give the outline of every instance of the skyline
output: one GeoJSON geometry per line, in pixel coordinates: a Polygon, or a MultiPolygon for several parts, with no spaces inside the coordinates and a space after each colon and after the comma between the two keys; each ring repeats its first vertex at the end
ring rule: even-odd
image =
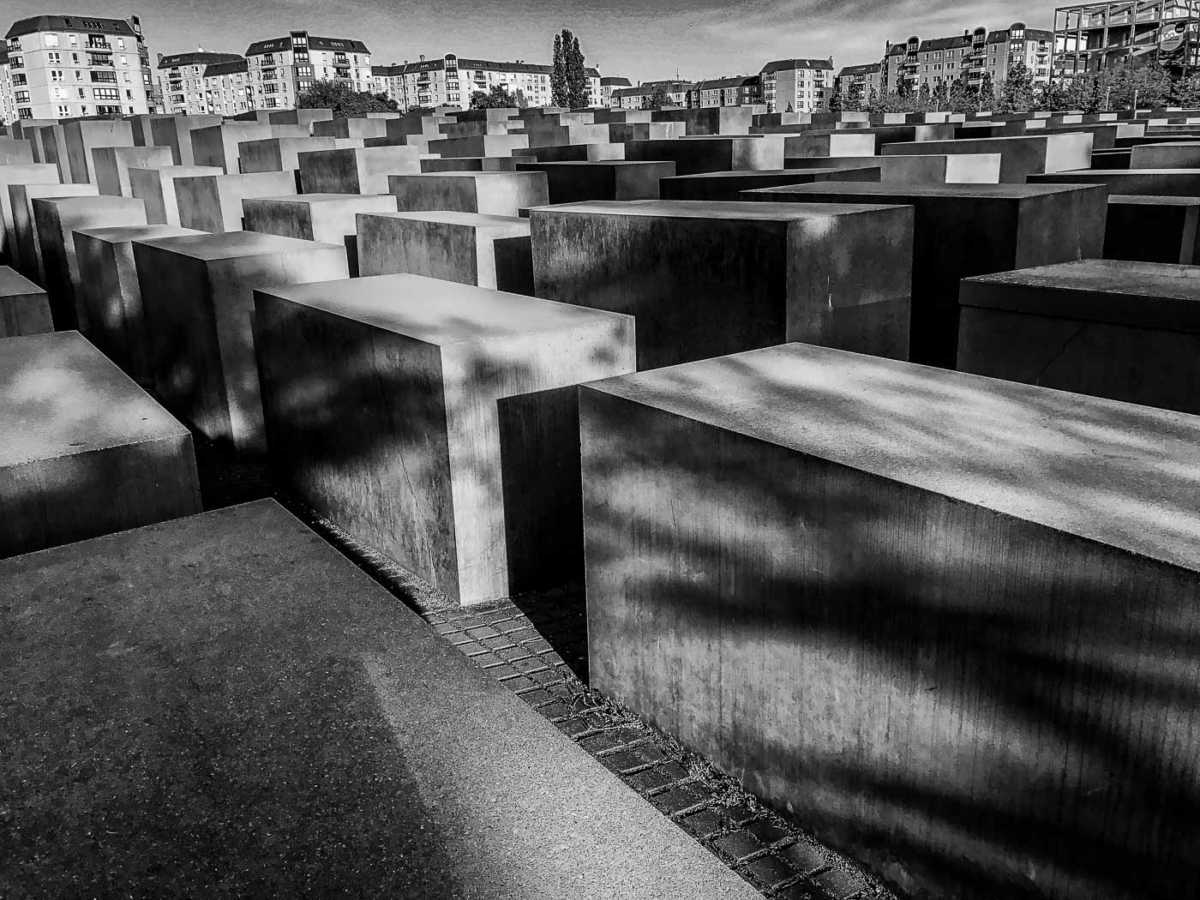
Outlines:
{"type": "Polygon", "coordinates": [[[713,0],[665,0],[652,10],[626,0],[598,0],[568,12],[569,6],[538,0],[512,0],[502,13],[478,14],[478,6],[458,0],[445,0],[433,10],[424,7],[399,15],[376,0],[341,0],[335,5],[323,0],[266,0],[252,7],[232,0],[214,0],[203,6],[183,6],[170,0],[53,4],[53,0],[10,0],[11,21],[42,14],[91,15],[116,18],[140,15],[152,56],[197,50],[243,53],[251,42],[302,28],[320,36],[357,38],[368,44],[375,66],[436,57],[452,52],[464,57],[550,63],[553,35],[565,26],[578,34],[588,65],[598,67],[604,75],[629,77],[632,82],[679,77],[690,80],[755,73],[769,59],[833,56],[835,68],[879,61],[886,41],[904,41],[908,36],[941,37],[982,25],[991,31],[1021,20],[1032,28],[1052,28],[1053,7],[1020,0],[930,4],[915,0],[751,0],[732,6],[713,0]],[[797,22],[796,36],[790,36],[787,22],[797,22]]]}

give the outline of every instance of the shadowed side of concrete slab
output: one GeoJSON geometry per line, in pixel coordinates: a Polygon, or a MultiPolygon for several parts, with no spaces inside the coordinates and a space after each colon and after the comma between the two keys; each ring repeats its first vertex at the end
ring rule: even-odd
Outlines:
{"type": "Polygon", "coordinates": [[[0,605],[0,644],[22,651],[0,653],[0,671],[11,688],[6,738],[6,797],[16,799],[5,826],[17,837],[0,878],[5,893],[331,895],[352,888],[372,896],[538,898],[751,898],[758,894],[518,699],[477,670],[394,599],[274,503],[263,502],[0,563],[0,576],[17,602],[0,605]]]}

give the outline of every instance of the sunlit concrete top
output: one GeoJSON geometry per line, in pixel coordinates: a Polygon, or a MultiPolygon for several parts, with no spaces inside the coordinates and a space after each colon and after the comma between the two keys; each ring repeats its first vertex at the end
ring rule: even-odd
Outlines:
{"type": "Polygon", "coordinates": [[[88,237],[108,243],[118,244],[157,238],[203,235],[207,232],[168,225],[133,225],[80,229],[76,230],[76,234],[82,234],[88,237]]]}
{"type": "Polygon", "coordinates": [[[1200,439],[1200,417],[802,344],[786,345],[596,382],[584,390],[596,390],[892,480],[1186,568],[1200,571],[1200,466],[1195,465],[1200,439]]]}
{"type": "Polygon", "coordinates": [[[502,216],[455,211],[414,211],[408,212],[363,213],[367,217],[417,221],[482,228],[511,230],[513,236],[528,235],[530,228],[528,220],[517,217],[502,216]]]}
{"type": "Polygon", "coordinates": [[[625,315],[409,274],[395,274],[270,288],[259,292],[440,346],[558,332],[633,319],[625,315]]]}
{"type": "Polygon", "coordinates": [[[0,469],[37,460],[70,456],[114,447],[188,435],[188,431],[78,332],[70,331],[0,339],[0,469]]]}
{"type": "Polygon", "coordinates": [[[6,265],[0,265],[0,298],[29,294],[44,293],[44,289],[21,274],[11,267],[6,265]]]}
{"type": "Polygon", "coordinates": [[[875,205],[812,203],[814,204],[705,201],[641,200],[637,201],[589,201],[532,208],[531,213],[599,215],[765,221],[786,221],[809,218],[827,218],[832,216],[859,213],[886,207],[875,205]]]}
{"type": "Polygon", "coordinates": [[[344,248],[336,245],[248,231],[239,231],[216,234],[200,233],[178,237],[149,238],[138,242],[146,245],[168,250],[198,259],[208,261],[248,256],[289,253],[309,253],[323,249],[345,252],[344,248]]]}
{"type": "Polygon", "coordinates": [[[1110,194],[1108,199],[1110,204],[1129,205],[1170,206],[1188,207],[1193,206],[1200,206],[1200,197],[1192,196],[1146,195],[1134,195],[1110,194]]]}
{"type": "Polygon", "coordinates": [[[757,189],[752,193],[768,197],[774,194],[805,194],[862,196],[883,200],[916,197],[928,198],[947,197],[1008,199],[1024,199],[1096,188],[1092,185],[1054,184],[977,184],[897,183],[828,181],[809,184],[788,185],[757,189]]]}

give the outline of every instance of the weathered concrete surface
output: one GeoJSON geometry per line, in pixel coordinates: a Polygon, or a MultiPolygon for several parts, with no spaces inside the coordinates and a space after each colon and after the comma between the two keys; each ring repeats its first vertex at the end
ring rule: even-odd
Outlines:
{"type": "Polygon", "coordinates": [[[529,147],[528,135],[516,135],[502,134],[432,140],[428,142],[429,152],[439,154],[442,158],[504,156],[512,155],[512,151],[529,147]]]}
{"type": "Polygon", "coordinates": [[[53,331],[53,325],[48,297],[45,291],[10,267],[0,265],[0,338],[43,333],[53,331]]]}
{"type": "Polygon", "coordinates": [[[1130,156],[1130,169],[1168,169],[1172,168],[1193,169],[1200,168],[1200,142],[1192,141],[1188,142],[1169,142],[1143,145],[1133,147],[1130,156]]]}
{"type": "Polygon", "coordinates": [[[804,820],[819,837],[853,854],[910,896],[995,900],[1026,896],[1078,900],[1194,897],[1200,889],[1196,858],[1197,760],[1191,749],[1199,723],[1200,547],[1200,473],[1194,464],[1200,421],[1193,416],[802,345],[790,345],[589,385],[580,391],[590,682],[740,777],[746,788],[804,820]]]}
{"type": "Polygon", "coordinates": [[[152,144],[169,147],[172,152],[173,164],[179,166],[192,166],[196,164],[191,134],[193,130],[221,125],[223,120],[220,116],[197,115],[199,116],[169,116],[151,119],[152,144]]]}
{"type": "Polygon", "coordinates": [[[361,214],[396,212],[396,198],[392,195],[306,194],[297,196],[247,199],[243,200],[244,219],[246,230],[308,240],[345,245],[351,278],[359,275],[358,229],[357,217],[361,214]]]}
{"type": "Polygon", "coordinates": [[[875,135],[868,133],[859,134],[847,131],[835,132],[807,132],[785,137],[785,157],[802,158],[841,156],[873,156],[876,151],[875,135]]]}
{"type": "Polygon", "coordinates": [[[0,136],[0,165],[31,164],[35,163],[32,140],[17,139],[4,136],[0,136]]]}
{"type": "Polygon", "coordinates": [[[630,161],[670,161],[675,163],[677,175],[685,175],[746,169],[777,170],[784,168],[783,138],[768,136],[693,138],[674,140],[631,141],[625,145],[626,159],[630,161]]]}
{"type": "Polygon", "coordinates": [[[145,204],[148,223],[179,226],[180,221],[179,206],[175,183],[175,179],[183,177],[215,176],[223,175],[221,167],[205,166],[168,166],[152,169],[129,169],[131,196],[142,200],[145,204]]]}
{"type": "Polygon", "coordinates": [[[530,225],[526,219],[466,213],[435,211],[360,216],[357,225],[361,272],[365,276],[406,273],[436,278],[511,293],[533,295],[530,225]]]}
{"type": "Polygon", "coordinates": [[[239,144],[239,166],[242,173],[299,171],[299,154],[303,152],[329,150],[335,149],[336,139],[329,137],[321,138],[270,138],[243,142],[239,144]]]}
{"type": "MultiPolygon", "coordinates": [[[[1103,247],[1107,193],[1103,187],[1062,185],[913,185],[829,182],[766,189],[745,194],[767,202],[892,203],[911,205],[915,212],[913,280],[912,361],[953,368],[957,342],[958,297],[959,281],[967,276],[1099,256],[1103,247]]],[[[873,259],[868,250],[857,261],[873,259]]]]}
{"type": "Polygon", "coordinates": [[[748,107],[718,107],[714,108],[665,110],[653,111],[652,117],[654,122],[681,122],[686,126],[686,135],[747,135],[753,123],[753,111],[748,107]]]}
{"type": "Polygon", "coordinates": [[[323,121],[330,121],[334,118],[332,109],[309,108],[274,111],[268,112],[268,123],[272,125],[300,125],[311,129],[316,122],[323,121]]]}
{"type": "Polygon", "coordinates": [[[300,180],[304,193],[381,194],[388,193],[389,176],[420,173],[420,153],[415,147],[393,146],[357,149],[353,148],[300,153],[299,158],[300,180]]]}
{"type": "Polygon", "coordinates": [[[256,294],[256,335],[272,464],[291,490],[359,540],[412,570],[460,605],[477,605],[580,577],[578,425],[574,385],[633,370],[632,318],[412,275],[393,275],[260,290],[256,294]],[[371,485],[395,485],[382,495],[371,485]]]}
{"type": "Polygon", "coordinates": [[[438,158],[420,158],[420,168],[422,173],[434,173],[472,171],[476,172],[497,171],[516,171],[516,159],[512,157],[480,157],[476,158],[463,157],[446,159],[438,158]]]}
{"type": "Polygon", "coordinates": [[[1200,169],[1158,169],[1142,168],[1126,170],[1105,170],[1083,169],[1075,171],[1058,173],[1052,176],[1029,176],[1029,183],[1092,184],[1106,185],[1112,194],[1166,196],[1200,196],[1200,169]]]}
{"type": "Polygon", "coordinates": [[[623,144],[603,142],[605,143],[573,144],[550,146],[533,145],[528,152],[539,162],[593,162],[625,159],[625,148],[623,144]]]}
{"type": "Polygon", "coordinates": [[[69,178],[64,177],[64,181],[70,180],[75,183],[96,183],[95,171],[92,152],[97,147],[134,147],[132,129],[128,122],[120,120],[76,120],[64,122],[62,131],[68,166],[69,178]]]}
{"type": "Polygon", "coordinates": [[[38,233],[33,213],[33,201],[39,198],[85,196],[99,196],[95,185],[47,183],[13,183],[8,185],[9,199],[13,217],[16,252],[15,257],[18,261],[18,270],[37,283],[45,285],[45,276],[38,233]]]}
{"type": "MultiPolygon", "coordinates": [[[[190,434],[77,332],[60,332],[0,339],[0,510],[0,558],[200,512],[201,504],[190,434]]],[[[4,871],[11,873],[11,856],[7,857],[4,871]]],[[[14,682],[4,679],[10,691],[14,682]]]]}
{"type": "Polygon", "coordinates": [[[859,168],[824,169],[820,168],[770,170],[746,170],[711,173],[664,178],[661,183],[662,200],[723,201],[741,201],[743,191],[775,186],[823,181],[860,181],[879,182],[881,169],[871,166],[859,168]]]}
{"type": "Polygon", "coordinates": [[[146,225],[144,205],[140,200],[116,197],[89,196],[85,197],[45,197],[32,200],[33,213],[44,276],[43,283],[47,290],[55,323],[59,329],[77,328],[86,335],[91,332],[86,308],[77,293],[81,281],[73,235],[74,231],[85,228],[125,225],[146,225]]]}
{"type": "Polygon", "coordinates": [[[292,172],[265,172],[253,174],[185,176],[174,179],[180,226],[212,233],[234,232],[243,230],[243,201],[248,198],[283,196],[296,193],[296,184],[292,172]]]}
{"type": "Polygon", "coordinates": [[[966,279],[961,289],[962,319],[959,342],[959,367],[961,371],[1190,413],[1200,413],[1200,268],[1172,264],[1101,260],[1087,260],[966,279]]]}
{"type": "Polygon", "coordinates": [[[516,172],[463,172],[410,175],[394,175],[389,178],[389,192],[396,196],[399,212],[432,211],[455,211],[516,218],[521,210],[550,203],[547,175],[540,171],[516,172]]]}
{"type": "Polygon", "coordinates": [[[898,183],[958,184],[979,183],[999,184],[1001,154],[959,154],[900,156],[896,155],[822,158],[790,158],[785,161],[787,169],[877,167],[880,171],[880,181],[885,184],[898,183]]]}
{"type": "Polygon", "coordinates": [[[12,201],[8,188],[14,184],[60,183],[57,165],[34,163],[0,165],[0,258],[5,259],[15,266],[19,261],[19,251],[16,244],[16,240],[12,201]]]}
{"type": "Polygon", "coordinates": [[[1007,137],[889,144],[883,148],[883,155],[905,155],[979,153],[1000,153],[1002,158],[1000,181],[1007,184],[1024,184],[1028,176],[1046,173],[1056,173],[1089,168],[1092,149],[1092,138],[1090,134],[1067,133],[1019,137],[1007,137]]]}
{"type": "Polygon", "coordinates": [[[1103,258],[1108,259],[1134,260],[1192,265],[1200,261],[1200,197],[1181,197],[1110,195],[1109,199],[1103,258]]]}
{"type": "Polygon", "coordinates": [[[332,118],[322,121],[315,121],[311,123],[313,137],[324,137],[348,139],[353,138],[363,139],[385,137],[387,133],[386,120],[362,118],[332,118]]]}
{"type": "Polygon", "coordinates": [[[152,387],[152,374],[149,357],[149,336],[146,329],[141,292],[133,256],[132,241],[158,237],[169,237],[201,233],[175,226],[159,225],[129,225],[79,229],[74,232],[75,263],[79,274],[75,297],[86,315],[88,340],[143,387],[152,387]]]}
{"type": "Polygon", "coordinates": [[[240,174],[240,143],[268,139],[275,136],[268,125],[251,122],[226,122],[222,124],[192,129],[188,134],[192,147],[192,165],[220,167],[226,174],[240,174]]]}
{"type": "Polygon", "coordinates": [[[172,166],[172,157],[170,149],[165,147],[138,147],[97,147],[92,150],[93,171],[95,183],[101,195],[125,197],[133,197],[129,173],[130,168],[149,169],[172,166]]]}
{"type": "Polygon", "coordinates": [[[798,339],[902,358],[908,355],[913,248],[913,211],[899,206],[803,206],[675,201],[638,201],[627,203],[579,203],[531,210],[535,295],[636,316],[639,371],[798,339]]]}
{"type": "Polygon", "coordinates": [[[548,202],[554,204],[596,200],[625,200],[660,199],[659,181],[675,174],[674,162],[633,162],[615,160],[598,162],[520,162],[515,169],[522,172],[544,172],[547,178],[548,202]]]}
{"type": "Polygon", "coordinates": [[[349,277],[344,247],[245,231],[219,234],[135,240],[134,255],[143,301],[143,311],[150,342],[150,362],[155,392],[165,406],[211,440],[245,454],[261,454],[266,447],[251,325],[252,291],[266,286],[349,277]]]}
{"type": "Polygon", "coordinates": [[[6,765],[13,774],[6,878],[12,894],[170,896],[355,894],[404,898],[485,897],[503,900],[658,898],[665,900],[752,900],[758,893],[506,688],[494,682],[366,576],[272,501],[260,502],[6,562],[0,568],[8,602],[0,606],[0,657],[6,683],[6,765]]]}
{"type": "Polygon", "coordinates": [[[38,139],[35,143],[35,148],[41,146],[41,162],[54,164],[58,167],[61,181],[65,183],[72,183],[72,177],[63,124],[57,124],[42,126],[36,129],[38,139]]]}
{"type": "Polygon", "coordinates": [[[141,147],[156,146],[153,134],[153,123],[156,118],[169,118],[160,114],[136,114],[123,117],[130,125],[134,146],[141,147]]]}

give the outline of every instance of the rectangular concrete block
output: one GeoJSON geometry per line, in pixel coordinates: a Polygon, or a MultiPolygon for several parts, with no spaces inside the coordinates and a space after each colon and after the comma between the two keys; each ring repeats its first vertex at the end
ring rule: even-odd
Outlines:
{"type": "Polygon", "coordinates": [[[470,137],[441,139],[428,141],[428,152],[438,154],[443,158],[505,156],[512,155],[513,151],[530,148],[527,134],[482,135],[470,137]]]}
{"type": "Polygon", "coordinates": [[[1106,170],[1084,169],[1047,176],[1031,175],[1028,179],[1029,183],[1088,184],[1106,185],[1111,194],[1155,196],[1200,196],[1200,169],[1168,169],[1132,168],[1128,170],[1106,170]]]}
{"type": "Polygon", "coordinates": [[[666,140],[683,137],[686,133],[686,123],[663,122],[653,123],[648,121],[638,122],[630,122],[620,123],[610,123],[608,130],[608,141],[612,143],[626,143],[636,140],[666,140]]]}
{"type": "Polygon", "coordinates": [[[904,358],[908,357],[913,248],[913,213],[900,206],[802,206],[676,201],[636,201],[625,203],[580,203],[531,210],[535,294],[540,297],[633,315],[637,319],[638,369],[642,370],[797,340],[904,358]]]}
{"type": "Polygon", "coordinates": [[[883,155],[950,154],[969,153],[1000,153],[1002,157],[1000,182],[1010,184],[1024,184],[1027,176],[1049,173],[1058,173],[1088,168],[1093,145],[1091,134],[1066,133],[1034,136],[934,141],[889,144],[883,148],[883,155]]]}
{"type": "Polygon", "coordinates": [[[386,120],[362,118],[333,118],[326,120],[311,122],[313,137],[356,138],[372,138],[385,137],[387,133],[386,120]]]}
{"type": "Polygon", "coordinates": [[[530,225],[527,219],[458,212],[437,211],[362,215],[357,219],[361,274],[365,276],[406,273],[436,278],[510,293],[533,295],[530,225]]]}
{"type": "Polygon", "coordinates": [[[430,211],[453,211],[512,217],[518,216],[520,210],[549,203],[547,175],[539,171],[472,173],[471,172],[407,175],[393,175],[388,180],[389,192],[396,196],[399,212],[430,211]]]}
{"type": "Polygon", "coordinates": [[[1130,158],[1130,169],[1200,169],[1200,142],[1191,142],[1170,142],[1144,145],[1133,147],[1130,158]]]}
{"type": "Polygon", "coordinates": [[[172,116],[156,117],[151,120],[152,145],[169,147],[172,152],[173,164],[177,166],[192,166],[196,164],[191,134],[193,130],[221,125],[223,120],[220,116],[198,115],[200,116],[172,116]]]}
{"type": "Polygon", "coordinates": [[[522,162],[517,164],[517,171],[546,173],[549,203],[555,204],[597,200],[635,200],[660,198],[660,182],[675,175],[675,165],[671,162],[634,162],[616,160],[597,162],[522,162]]]}
{"type": "Polygon", "coordinates": [[[300,152],[328,150],[335,150],[335,139],[330,137],[322,138],[273,138],[243,142],[239,146],[239,162],[241,173],[248,174],[263,172],[278,172],[299,171],[299,157],[300,152]]]}
{"type": "Polygon", "coordinates": [[[626,159],[632,161],[670,161],[675,163],[677,175],[684,175],[745,169],[766,170],[778,170],[784,168],[784,138],[772,136],[697,138],[660,141],[632,141],[625,145],[626,159]]]}
{"type": "Polygon", "coordinates": [[[238,174],[240,170],[240,143],[268,139],[275,136],[268,125],[251,122],[227,122],[222,124],[192,129],[187,133],[192,149],[192,165],[220,167],[226,174],[238,174]]]}
{"type": "Polygon", "coordinates": [[[785,157],[798,157],[803,158],[841,156],[873,156],[876,151],[875,136],[870,133],[858,134],[850,132],[824,132],[815,131],[784,137],[785,157]]]}
{"type": "Polygon", "coordinates": [[[9,187],[14,184],[59,183],[59,174],[56,166],[49,164],[33,163],[0,165],[0,258],[7,260],[14,267],[19,264],[19,252],[16,242],[15,225],[9,187]]]}
{"type": "Polygon", "coordinates": [[[1086,260],[965,279],[960,294],[962,313],[959,342],[959,369],[972,373],[1195,414],[1200,410],[1200,268],[1172,264],[1106,260],[1086,260]]]}
{"type": "Polygon", "coordinates": [[[243,199],[244,222],[246,230],[320,242],[345,245],[351,278],[359,275],[359,257],[357,235],[357,216],[361,214],[396,212],[396,197],[390,195],[307,194],[295,196],[243,199]]]}
{"type": "Polygon", "coordinates": [[[747,135],[753,122],[753,110],[748,107],[717,107],[713,108],[665,110],[653,111],[653,122],[680,122],[685,124],[687,136],[734,135],[747,135]]]}
{"type": "Polygon", "coordinates": [[[195,231],[167,225],[127,225],[79,229],[74,232],[74,250],[79,279],[75,294],[87,320],[87,338],[103,353],[142,386],[153,387],[149,356],[150,339],[146,328],[142,297],[134,261],[132,245],[135,240],[201,234],[195,231]]]}
{"type": "Polygon", "coordinates": [[[1103,255],[1105,259],[1134,260],[1192,265],[1200,261],[1200,197],[1110,195],[1109,199],[1103,255]]]}
{"type": "Polygon", "coordinates": [[[25,164],[31,164],[35,162],[33,154],[33,143],[29,140],[0,136],[0,165],[25,164]]]}
{"type": "Polygon", "coordinates": [[[146,224],[144,206],[140,200],[114,197],[90,196],[86,197],[43,197],[32,200],[34,223],[46,287],[56,325],[59,329],[76,328],[86,335],[90,333],[90,323],[78,293],[81,278],[76,256],[73,232],[80,228],[146,224]]]}
{"type": "Polygon", "coordinates": [[[579,498],[575,385],[633,369],[632,318],[407,274],[260,290],[256,296],[256,332],[273,465],[293,491],[360,541],[410,569],[460,605],[477,605],[569,580],[580,572],[579,498]],[[304,388],[316,379],[327,386],[319,395],[304,388]],[[394,485],[396,489],[378,493],[370,485],[394,485]]]}
{"type": "Polygon", "coordinates": [[[880,156],[789,158],[785,161],[787,169],[811,169],[876,167],[880,173],[880,181],[885,184],[917,183],[922,184],[995,184],[1000,182],[1001,154],[956,154],[900,156],[896,155],[880,156]]]}
{"type": "MultiPolygon", "coordinates": [[[[912,361],[953,368],[957,342],[958,294],[960,280],[967,276],[1099,256],[1103,247],[1107,192],[1103,187],[1062,185],[918,185],[829,182],[764,189],[744,195],[769,202],[892,203],[911,205],[915,213],[913,281],[912,361]]],[[[868,250],[860,261],[872,259],[868,250]]]]}
{"type": "Polygon", "coordinates": [[[153,169],[130,169],[129,175],[131,195],[145,203],[148,223],[179,226],[179,207],[175,183],[176,178],[223,175],[223,169],[211,166],[167,166],[153,169]]]}
{"type": "Polygon", "coordinates": [[[33,201],[38,198],[99,196],[95,185],[44,183],[15,183],[8,186],[11,210],[13,214],[16,256],[19,261],[18,270],[39,284],[46,286],[46,277],[42,262],[42,254],[38,230],[34,216],[33,201]]]}
{"type": "Polygon", "coordinates": [[[268,113],[268,124],[275,125],[300,125],[311,129],[316,122],[333,120],[333,110],[316,108],[300,108],[288,110],[272,111],[268,113]]]}
{"type": "Polygon", "coordinates": [[[574,162],[616,160],[626,159],[624,144],[605,143],[571,144],[548,146],[534,146],[526,152],[539,162],[574,162]]]}
{"type": "Polygon", "coordinates": [[[0,338],[12,337],[50,332],[54,330],[48,296],[45,291],[10,267],[0,265],[0,338]]]}
{"type": "Polygon", "coordinates": [[[0,558],[25,553],[199,512],[200,496],[190,433],[76,331],[0,339],[0,484],[0,558]]]}
{"type": "Polygon", "coordinates": [[[151,169],[172,166],[172,155],[170,149],[165,147],[97,147],[92,150],[95,183],[101,195],[125,197],[133,197],[129,173],[130,168],[151,169]]]}
{"type": "Polygon", "coordinates": [[[220,234],[135,240],[133,249],[150,347],[150,362],[155,392],[164,405],[210,440],[246,455],[262,454],[266,449],[251,323],[254,290],[266,286],[349,277],[344,247],[245,231],[220,234]]]}
{"type": "Polygon", "coordinates": [[[132,129],[128,122],[120,120],[75,120],[63,123],[62,130],[68,162],[69,180],[75,183],[97,183],[92,152],[97,147],[134,147],[132,129]]]}
{"type": "Polygon", "coordinates": [[[34,146],[41,146],[41,161],[56,165],[60,174],[60,180],[64,183],[69,183],[73,181],[68,155],[64,127],[60,124],[40,126],[36,130],[39,137],[34,146]]]}
{"type": "Polygon", "coordinates": [[[662,199],[705,201],[742,201],[741,192],[768,187],[824,181],[862,181],[879,182],[881,169],[872,165],[859,168],[822,169],[818,168],[772,170],[745,170],[681,176],[663,179],[661,183],[662,199]]]}
{"type": "Polygon", "coordinates": [[[420,158],[420,168],[422,173],[432,173],[470,171],[480,172],[487,171],[516,171],[516,159],[512,157],[484,157],[474,158],[465,157],[448,159],[436,158],[420,158]]]}
{"type": "Polygon", "coordinates": [[[300,153],[299,158],[300,181],[304,193],[380,194],[388,193],[388,178],[392,175],[421,173],[420,154],[415,147],[396,146],[358,149],[354,148],[300,153]]]}
{"type": "Polygon", "coordinates": [[[188,176],[174,178],[174,188],[178,204],[179,224],[183,227],[213,233],[237,232],[243,229],[243,200],[248,198],[292,195],[296,193],[295,178],[291,172],[266,172],[253,174],[188,176]]]}
{"type": "Polygon", "coordinates": [[[804,345],[789,345],[588,385],[580,400],[590,683],[738,777],[746,789],[803,820],[818,837],[851,853],[909,896],[1075,900],[1192,897],[1200,888],[1194,853],[1194,736],[1200,725],[1192,687],[1200,677],[1200,570],[1200,474],[1194,464],[1200,421],[1192,416],[804,345]]]}
{"type": "Polygon", "coordinates": [[[12,807],[5,878],[11,893],[101,896],[116,882],[132,893],[196,896],[256,894],[267,871],[277,894],[330,896],[352,886],[365,895],[399,897],[532,895],[618,897],[686,897],[692,900],[752,900],[758,892],[510,690],[475,664],[274,501],[265,500],[0,564],[6,602],[0,609],[0,650],[14,697],[5,710],[5,763],[22,774],[5,793],[12,807]],[[135,841],[113,841],[102,854],[79,853],[94,837],[94,822],[112,823],[115,814],[146,827],[135,841]],[[280,846],[306,848],[286,865],[275,865],[280,846]],[[238,828],[237,841],[206,841],[201,835],[238,828]],[[167,874],[146,860],[187,857],[167,874]],[[136,765],[96,765],[98,759],[136,760],[136,765]]]}

